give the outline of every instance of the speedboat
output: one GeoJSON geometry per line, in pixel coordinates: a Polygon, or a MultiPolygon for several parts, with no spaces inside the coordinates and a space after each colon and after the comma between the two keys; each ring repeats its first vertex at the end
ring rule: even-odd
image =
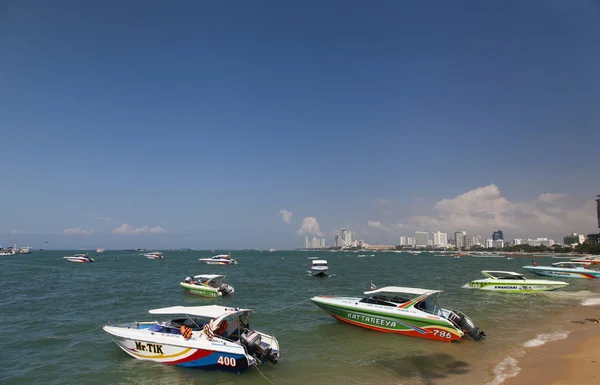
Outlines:
{"type": "Polygon", "coordinates": [[[326,260],[313,260],[312,263],[311,270],[311,274],[312,276],[316,276],[323,277],[328,276],[328,265],[326,260]]]}
{"type": "Polygon", "coordinates": [[[365,292],[365,297],[316,296],[310,299],[319,307],[337,320],[376,331],[393,333],[447,342],[459,340],[466,334],[478,341],[486,335],[464,314],[457,310],[449,310],[440,307],[438,297],[441,290],[434,290],[391,286],[365,292]]]}
{"type": "Polygon", "coordinates": [[[193,277],[188,277],[182,282],[180,284],[184,289],[186,293],[198,295],[206,297],[223,297],[233,295],[234,291],[233,287],[224,283],[225,275],[197,275],[193,277]]]}
{"type": "Polygon", "coordinates": [[[559,281],[545,280],[527,279],[521,274],[515,272],[501,271],[480,271],[487,278],[471,281],[465,287],[476,289],[508,293],[524,293],[533,292],[552,291],[567,286],[568,283],[559,281]]]}
{"type": "Polygon", "coordinates": [[[310,256],[306,258],[310,260],[315,260],[319,258],[315,256],[310,256]]]}
{"type": "Polygon", "coordinates": [[[250,317],[253,310],[210,305],[193,307],[177,306],[150,310],[149,314],[173,316],[168,321],[138,322],[123,324],[108,324],[102,328],[123,351],[135,358],[185,367],[201,367],[207,369],[217,369],[236,372],[241,372],[252,366],[267,362],[275,363],[279,361],[279,344],[275,337],[250,328],[250,317]]]}
{"type": "Polygon", "coordinates": [[[535,274],[542,276],[569,278],[575,278],[596,279],[600,278],[600,271],[585,268],[590,264],[571,262],[557,262],[552,264],[552,266],[523,266],[522,268],[535,274]]]}
{"type": "Polygon", "coordinates": [[[593,265],[600,264],[600,257],[586,256],[583,257],[571,259],[571,262],[576,262],[592,264],[593,265]]]}
{"type": "Polygon", "coordinates": [[[16,254],[15,250],[12,248],[6,248],[4,249],[0,249],[0,256],[10,256],[16,254]]]}
{"type": "Polygon", "coordinates": [[[73,262],[85,263],[94,262],[94,259],[88,256],[90,255],[87,254],[76,254],[72,256],[68,256],[62,257],[68,261],[73,262]]]}
{"type": "Polygon", "coordinates": [[[210,258],[204,258],[198,259],[201,261],[207,264],[212,265],[226,265],[237,264],[236,260],[231,258],[231,256],[226,254],[219,254],[221,255],[216,255],[210,258]]]}
{"type": "Polygon", "coordinates": [[[162,254],[163,253],[157,252],[151,252],[149,253],[145,253],[144,256],[149,259],[162,259],[164,258],[162,254]]]}

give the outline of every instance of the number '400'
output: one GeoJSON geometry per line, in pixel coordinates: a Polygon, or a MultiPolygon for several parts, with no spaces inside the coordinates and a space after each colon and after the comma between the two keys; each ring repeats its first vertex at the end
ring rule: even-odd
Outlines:
{"type": "Polygon", "coordinates": [[[217,363],[221,365],[235,367],[236,365],[236,359],[231,357],[223,356],[219,356],[217,363]]]}
{"type": "Polygon", "coordinates": [[[449,332],[437,330],[434,330],[434,335],[437,336],[439,335],[439,337],[446,338],[450,339],[452,336],[453,335],[449,332]]]}

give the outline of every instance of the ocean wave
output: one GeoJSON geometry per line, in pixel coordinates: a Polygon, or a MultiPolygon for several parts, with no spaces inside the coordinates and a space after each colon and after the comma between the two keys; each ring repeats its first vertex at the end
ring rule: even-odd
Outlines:
{"type": "Polygon", "coordinates": [[[498,385],[505,381],[508,378],[516,376],[520,372],[521,368],[518,366],[518,362],[515,358],[511,357],[507,357],[496,365],[493,370],[494,377],[491,382],[488,383],[488,385],[498,385]]]}
{"type": "Polygon", "coordinates": [[[549,342],[565,339],[569,336],[569,332],[565,331],[558,331],[560,332],[545,333],[539,334],[533,339],[528,341],[523,344],[524,347],[537,347],[545,344],[549,342]]]}
{"type": "Polygon", "coordinates": [[[594,298],[590,298],[584,299],[581,303],[581,305],[586,306],[593,306],[600,305],[600,298],[596,297],[594,298]]]}

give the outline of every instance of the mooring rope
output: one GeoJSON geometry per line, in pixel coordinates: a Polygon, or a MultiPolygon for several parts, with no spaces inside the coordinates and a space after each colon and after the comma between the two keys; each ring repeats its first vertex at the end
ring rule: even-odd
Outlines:
{"type": "Polygon", "coordinates": [[[273,313],[278,312],[285,309],[301,304],[301,303],[309,301],[311,299],[306,299],[298,302],[284,307],[270,311],[269,313],[273,313]]]}
{"type": "Polygon", "coordinates": [[[48,336],[44,338],[57,339],[61,339],[70,338],[70,337],[79,335],[83,334],[99,329],[103,327],[105,325],[101,325],[92,329],[77,333],[68,335],[60,336],[48,336]]]}
{"type": "Polygon", "coordinates": [[[258,367],[258,364],[254,363],[256,364],[254,364],[255,368],[263,378],[271,384],[273,385],[277,385],[274,382],[269,379],[262,373],[258,367]]]}

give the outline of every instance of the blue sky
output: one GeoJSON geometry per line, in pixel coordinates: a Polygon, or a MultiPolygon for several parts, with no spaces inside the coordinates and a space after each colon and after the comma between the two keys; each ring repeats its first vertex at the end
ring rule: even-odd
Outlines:
{"type": "Polygon", "coordinates": [[[505,225],[510,236],[539,236],[594,231],[594,213],[586,214],[598,190],[598,153],[600,113],[600,6],[596,1],[414,2],[311,1],[145,2],[4,1],[0,15],[0,155],[2,180],[0,242],[52,247],[236,247],[300,247],[304,232],[326,234],[329,243],[334,230],[346,225],[371,243],[391,242],[418,229],[452,231],[463,225],[475,234],[505,225]],[[470,193],[465,199],[477,200],[459,209],[436,204],[470,193]],[[320,227],[298,232],[305,217],[314,217],[320,227]],[[293,212],[288,224],[277,214],[283,209],[293,212]],[[476,221],[486,215],[494,220],[476,221]],[[552,199],[539,198],[552,192],[552,199]]]}

